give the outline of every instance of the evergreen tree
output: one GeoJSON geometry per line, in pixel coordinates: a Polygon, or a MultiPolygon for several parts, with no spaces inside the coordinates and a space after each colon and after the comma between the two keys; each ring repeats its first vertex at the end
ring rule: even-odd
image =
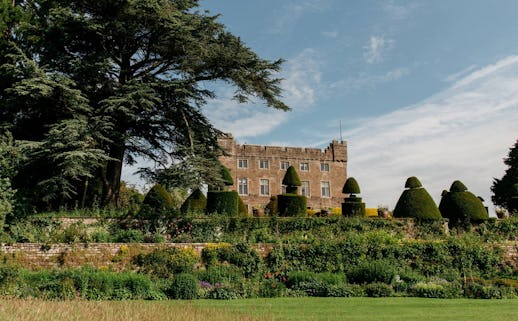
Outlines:
{"type": "Polygon", "coordinates": [[[235,99],[243,103],[256,96],[272,108],[287,110],[287,106],[280,100],[279,79],[274,76],[283,61],[262,60],[237,37],[232,34],[209,13],[197,11],[198,0],[124,0],[118,1],[96,0],[43,0],[25,1],[15,8],[4,0],[0,8],[19,12],[24,20],[23,25],[0,12],[0,24],[3,34],[0,63],[0,96],[2,103],[0,126],[9,128],[15,139],[33,142],[31,148],[37,155],[27,167],[22,168],[16,182],[19,187],[30,190],[38,182],[41,191],[52,184],[60,186],[47,195],[46,201],[60,203],[92,200],[98,195],[104,205],[117,201],[123,162],[134,163],[137,156],[148,158],[161,169],[185,161],[198,166],[197,158],[216,160],[218,132],[203,115],[200,108],[216,95],[204,84],[220,80],[235,87],[235,99]],[[78,138],[77,143],[66,136],[78,138]],[[62,138],[63,145],[56,143],[62,138]]]}
{"type": "Polygon", "coordinates": [[[504,207],[511,213],[518,213],[518,206],[517,202],[513,201],[514,191],[514,185],[518,183],[518,139],[512,148],[511,146],[508,156],[504,160],[504,164],[508,166],[502,178],[500,179],[495,178],[492,185],[491,190],[493,193],[492,200],[494,204],[504,207]]]}

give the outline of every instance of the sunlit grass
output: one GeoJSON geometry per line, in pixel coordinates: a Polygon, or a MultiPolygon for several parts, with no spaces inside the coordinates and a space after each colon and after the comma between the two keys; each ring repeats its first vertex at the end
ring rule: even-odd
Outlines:
{"type": "Polygon", "coordinates": [[[223,307],[216,308],[195,306],[191,301],[81,301],[77,300],[71,301],[52,301],[11,299],[13,300],[0,300],[0,320],[5,321],[102,321],[179,321],[184,320],[188,321],[209,320],[219,321],[236,320],[268,320],[256,318],[245,313],[228,311],[223,307]]]}
{"type": "Polygon", "coordinates": [[[216,321],[229,320],[259,321],[268,320],[338,320],[365,321],[369,320],[394,321],[416,320],[425,321],[455,320],[460,321],[506,321],[517,320],[518,311],[517,300],[424,299],[420,298],[281,298],[277,299],[249,299],[225,301],[219,300],[173,301],[62,301],[26,300],[15,299],[9,300],[0,300],[0,321],[17,321],[21,320],[42,321],[60,320],[67,321],[141,321],[212,320],[216,321]]]}

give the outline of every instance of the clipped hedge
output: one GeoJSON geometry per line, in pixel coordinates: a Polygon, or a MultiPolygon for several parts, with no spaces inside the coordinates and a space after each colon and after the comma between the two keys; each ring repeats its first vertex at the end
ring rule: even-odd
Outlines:
{"type": "Polygon", "coordinates": [[[301,186],[301,181],[294,167],[293,166],[289,166],[284,177],[283,176],[282,184],[286,186],[286,190],[287,194],[297,194],[297,190],[298,186],[301,186]]]}
{"type": "Polygon", "coordinates": [[[489,218],[488,214],[481,200],[472,193],[468,191],[465,185],[459,181],[454,181],[449,192],[444,193],[440,202],[439,209],[444,217],[450,219],[451,224],[457,224],[461,222],[478,222],[483,221],[489,218]]]}
{"type": "Polygon", "coordinates": [[[361,202],[363,198],[353,196],[345,198],[345,200],[342,204],[342,215],[347,216],[361,216],[361,217],[365,216],[365,203],[361,202]]]}
{"type": "Polygon", "coordinates": [[[177,213],[174,206],[174,202],[169,192],[160,184],[156,184],[149,190],[144,199],[139,212],[139,215],[141,218],[153,220],[163,218],[167,218],[176,217],[177,213]]]}
{"type": "Polygon", "coordinates": [[[347,194],[358,194],[360,193],[360,189],[359,185],[354,177],[349,177],[346,181],[342,190],[342,193],[347,194]]]}
{"type": "Polygon", "coordinates": [[[430,195],[422,186],[419,180],[415,177],[411,177],[406,180],[405,187],[409,189],[404,190],[397,203],[392,216],[402,218],[407,217],[428,220],[438,220],[442,219],[441,213],[430,195]]]}
{"type": "Polygon", "coordinates": [[[181,207],[181,212],[183,215],[194,212],[204,213],[206,210],[207,203],[207,199],[205,195],[202,193],[200,189],[195,189],[184,202],[181,207]]]}
{"type": "Polygon", "coordinates": [[[232,216],[237,216],[239,212],[238,206],[239,198],[239,194],[235,191],[209,191],[207,195],[207,202],[206,213],[210,215],[211,214],[222,214],[232,216]]]}
{"type": "Polygon", "coordinates": [[[280,216],[302,216],[306,215],[307,199],[305,196],[294,194],[284,194],[282,195],[278,195],[278,212],[280,216]]]}

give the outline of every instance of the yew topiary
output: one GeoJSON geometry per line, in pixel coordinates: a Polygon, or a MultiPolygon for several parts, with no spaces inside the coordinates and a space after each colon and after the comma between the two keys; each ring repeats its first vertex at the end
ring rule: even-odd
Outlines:
{"type": "Polygon", "coordinates": [[[279,216],[305,216],[307,209],[307,199],[305,196],[294,194],[284,194],[282,195],[278,195],[278,212],[279,216]]]}
{"type": "Polygon", "coordinates": [[[438,220],[442,218],[440,212],[432,198],[416,177],[409,177],[405,184],[406,190],[404,190],[397,203],[393,213],[393,217],[408,218],[412,218],[428,220],[438,220]]]}
{"type": "Polygon", "coordinates": [[[286,185],[286,193],[289,194],[297,194],[297,188],[302,185],[299,177],[294,167],[293,166],[289,166],[283,179],[282,182],[283,185],[286,185]]]}
{"type": "Polygon", "coordinates": [[[347,194],[358,194],[360,193],[360,189],[359,185],[355,179],[354,177],[349,177],[346,181],[342,190],[342,193],[347,194]]]}
{"type": "Polygon", "coordinates": [[[203,213],[205,212],[207,203],[207,199],[200,189],[195,189],[184,202],[181,207],[181,212],[183,215],[194,212],[203,213]]]}
{"type": "Polygon", "coordinates": [[[362,203],[362,198],[358,197],[354,194],[360,194],[360,188],[358,183],[353,177],[349,177],[346,181],[342,190],[343,194],[348,194],[349,196],[345,198],[342,204],[342,216],[365,216],[365,203],[362,203]]]}
{"type": "Polygon", "coordinates": [[[454,225],[465,222],[476,222],[488,219],[488,213],[481,200],[472,193],[468,191],[467,187],[461,181],[455,181],[451,186],[450,191],[443,195],[439,207],[439,209],[443,217],[448,218],[453,226],[454,225]]]}
{"type": "Polygon", "coordinates": [[[160,184],[156,184],[150,189],[144,198],[139,212],[139,216],[145,219],[149,219],[151,220],[163,218],[168,218],[177,216],[177,214],[172,197],[168,191],[160,184]]]}
{"type": "Polygon", "coordinates": [[[239,196],[236,191],[209,191],[207,195],[207,201],[206,214],[224,214],[230,216],[236,216],[238,213],[238,208],[239,196]]]}

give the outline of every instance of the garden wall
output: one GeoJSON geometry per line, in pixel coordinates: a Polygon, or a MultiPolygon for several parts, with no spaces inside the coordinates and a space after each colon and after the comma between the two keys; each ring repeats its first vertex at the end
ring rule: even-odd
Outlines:
{"type": "MultiPolygon", "coordinates": [[[[122,269],[128,266],[132,257],[141,253],[148,253],[156,249],[172,247],[181,248],[191,248],[201,255],[201,251],[208,245],[212,243],[97,243],[53,244],[30,243],[17,243],[13,244],[0,244],[0,256],[7,261],[13,261],[21,264],[26,267],[31,269],[46,268],[69,267],[77,267],[85,265],[91,265],[97,267],[103,267],[118,270],[122,269]]],[[[504,257],[510,261],[518,261],[518,242],[509,242],[500,245],[503,251],[504,257]]],[[[251,248],[258,252],[259,256],[266,257],[273,248],[274,244],[261,243],[257,244],[250,244],[251,248]]]]}

